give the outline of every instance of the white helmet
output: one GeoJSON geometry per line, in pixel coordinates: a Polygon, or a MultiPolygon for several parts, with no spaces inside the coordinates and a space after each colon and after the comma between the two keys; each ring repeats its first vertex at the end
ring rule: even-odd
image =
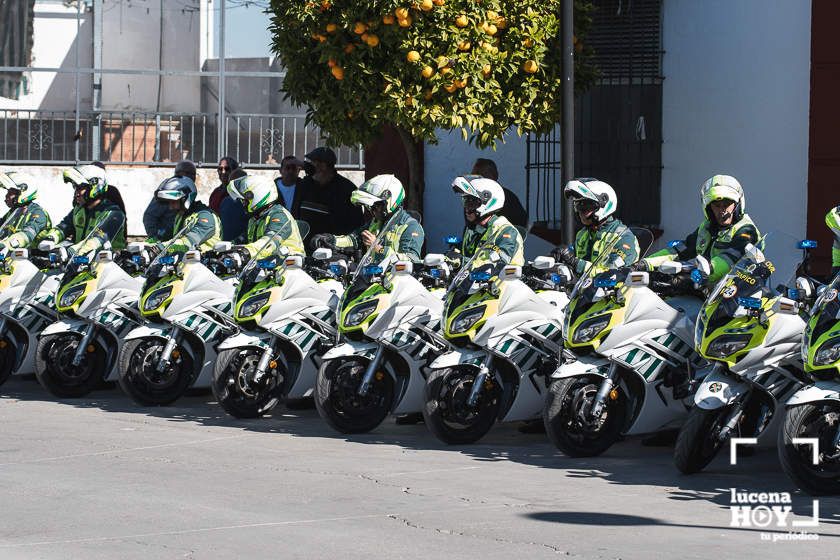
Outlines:
{"type": "Polygon", "coordinates": [[[504,207],[505,199],[504,191],[500,184],[493,180],[476,175],[457,176],[452,183],[453,192],[462,196],[471,196],[479,199],[481,203],[476,210],[480,218],[499,211],[504,207]]]}
{"type": "Polygon", "coordinates": [[[567,183],[564,189],[564,194],[566,198],[591,201],[597,205],[599,209],[595,212],[594,216],[597,222],[601,222],[616,212],[618,205],[617,197],[613,188],[607,183],[594,178],[580,178],[571,180],[567,183]]]}
{"type": "Polygon", "coordinates": [[[715,175],[703,183],[700,190],[702,204],[704,213],[709,220],[713,220],[708,208],[711,203],[718,200],[730,200],[736,203],[735,216],[735,221],[740,220],[745,210],[745,197],[743,189],[738,180],[731,176],[727,175],[715,175]]]}
{"type": "Polygon", "coordinates": [[[16,202],[19,206],[33,201],[37,196],[37,188],[33,180],[29,175],[15,171],[10,171],[6,173],[0,173],[0,188],[10,190],[14,190],[18,191],[16,202]]]}
{"type": "Polygon", "coordinates": [[[351,194],[351,203],[371,207],[375,204],[381,202],[385,202],[385,209],[388,214],[395,212],[403,203],[405,196],[405,191],[401,182],[393,174],[382,174],[374,177],[366,181],[351,194]]]}
{"type": "Polygon", "coordinates": [[[270,177],[262,176],[250,175],[230,181],[227,185],[227,190],[229,194],[233,199],[238,200],[245,206],[248,213],[253,214],[274,203],[278,198],[278,191],[275,183],[270,177]]]}
{"type": "Polygon", "coordinates": [[[184,176],[182,177],[171,177],[163,181],[158,187],[155,194],[156,198],[169,201],[183,200],[184,209],[189,209],[196,199],[197,195],[197,189],[193,181],[188,177],[184,176]]]}

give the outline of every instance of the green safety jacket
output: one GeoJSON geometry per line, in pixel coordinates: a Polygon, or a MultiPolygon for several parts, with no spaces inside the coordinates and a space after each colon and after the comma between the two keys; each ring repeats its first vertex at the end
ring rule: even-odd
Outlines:
{"type": "Polygon", "coordinates": [[[172,240],[168,246],[168,252],[185,251],[195,248],[202,252],[211,251],[221,240],[221,223],[219,217],[207,206],[197,200],[186,213],[176,215],[171,236],[174,236],[183,229],[185,230],[180,237],[172,240]]]}
{"type": "MultiPolygon", "coordinates": [[[[605,249],[611,249],[610,252],[623,260],[625,265],[629,265],[638,261],[640,250],[637,239],[633,232],[619,220],[614,218],[610,218],[595,229],[586,227],[578,231],[575,240],[575,253],[578,260],[576,267],[576,273],[580,274],[587,270],[592,262],[597,261],[602,255],[605,249]]],[[[595,273],[604,272],[608,268],[605,261],[605,266],[600,266],[590,272],[595,273]]]]}
{"type": "MultiPolygon", "coordinates": [[[[374,262],[381,262],[395,253],[397,260],[409,260],[415,262],[420,262],[424,236],[424,231],[419,222],[403,209],[399,209],[390,229],[385,235],[380,248],[374,255],[374,262]]],[[[366,230],[375,235],[379,234],[382,228],[389,220],[382,222],[374,220],[360,227],[348,234],[336,236],[335,245],[339,248],[346,248],[363,249],[364,245],[361,238],[361,233],[366,230]]]]}
{"type": "Polygon", "coordinates": [[[700,255],[709,259],[712,269],[709,279],[710,282],[716,282],[730,271],[731,267],[744,255],[747,244],[757,244],[759,240],[759,231],[749,216],[745,213],[739,221],[727,228],[718,228],[713,226],[709,219],[705,219],[697,229],[688,236],[685,240],[670,244],[670,246],[657,252],[645,259],[649,270],[653,270],[661,264],[670,260],[688,260],[700,255]]]}
{"type": "Polygon", "coordinates": [[[840,206],[837,206],[829,211],[825,219],[826,224],[833,233],[832,262],[832,273],[840,272],[840,206]]]}
{"type": "Polygon", "coordinates": [[[462,244],[462,254],[468,259],[476,255],[471,268],[494,262],[490,259],[490,254],[494,251],[498,252],[506,263],[520,266],[524,265],[524,245],[522,237],[517,229],[504,216],[494,214],[485,226],[479,224],[468,226],[464,232],[462,244]]]}
{"type": "Polygon", "coordinates": [[[34,202],[12,208],[0,221],[3,225],[0,229],[0,243],[12,248],[35,248],[40,240],[39,236],[51,228],[51,221],[44,209],[34,202]]]}
{"type": "Polygon", "coordinates": [[[106,242],[110,241],[112,249],[117,250],[125,249],[126,243],[126,216],[118,205],[106,199],[101,199],[100,203],[92,209],[84,206],[76,206],[54,227],[43,238],[59,243],[67,239],[76,242],[70,249],[77,254],[82,254],[101,249],[106,242]],[[81,243],[90,233],[90,238],[83,244],[81,243]]]}
{"type": "Polygon", "coordinates": [[[281,248],[286,247],[288,254],[305,255],[304,245],[296,222],[290,213],[280,204],[275,203],[263,209],[248,219],[247,236],[248,243],[244,246],[252,257],[266,258],[272,255],[278,255],[282,254],[281,248]],[[277,231],[281,232],[268,245],[264,246],[270,237],[277,231]]]}

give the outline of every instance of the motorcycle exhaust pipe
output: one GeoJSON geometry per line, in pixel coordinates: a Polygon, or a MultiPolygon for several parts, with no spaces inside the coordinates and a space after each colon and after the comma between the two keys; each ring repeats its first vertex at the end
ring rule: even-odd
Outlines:
{"type": "Polygon", "coordinates": [[[476,406],[479,395],[489,374],[489,365],[492,361],[492,355],[488,360],[488,364],[482,363],[478,373],[471,388],[471,390],[467,400],[467,405],[473,408],[476,406]]]}
{"type": "Polygon", "coordinates": [[[91,324],[87,326],[84,334],[78,345],[71,363],[75,367],[79,366],[81,363],[94,332],[95,325],[91,324]]]}
{"type": "Polygon", "coordinates": [[[603,381],[595,397],[591,408],[590,415],[594,418],[599,418],[601,415],[605,406],[606,400],[615,385],[615,380],[618,366],[614,363],[611,362],[607,377],[603,381]]]}
{"type": "Polygon", "coordinates": [[[170,364],[170,358],[178,342],[179,331],[175,328],[175,332],[167,339],[167,342],[158,360],[157,366],[156,368],[158,373],[163,373],[170,364]]]}
{"type": "Polygon", "coordinates": [[[377,349],[373,359],[368,366],[365,372],[357,392],[361,396],[366,396],[368,393],[372,384],[375,374],[381,362],[384,355],[384,347],[380,345],[377,349]]]}

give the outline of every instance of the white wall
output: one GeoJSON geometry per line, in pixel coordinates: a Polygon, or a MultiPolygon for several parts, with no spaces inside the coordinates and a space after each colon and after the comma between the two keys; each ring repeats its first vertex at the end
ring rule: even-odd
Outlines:
{"type": "MultiPolygon", "coordinates": [[[[488,149],[482,150],[463,141],[459,132],[438,131],[439,145],[426,144],[424,158],[425,164],[424,227],[428,252],[438,252],[445,248],[443,240],[449,234],[461,235],[464,225],[463,211],[460,198],[452,192],[451,183],[456,176],[470,173],[475,159],[481,157],[494,160],[499,170],[499,183],[517,194],[522,204],[525,205],[525,176],[526,154],[525,137],[520,138],[514,133],[508,135],[506,143],[497,144],[496,150],[488,149]]],[[[526,241],[526,253],[529,258],[546,252],[552,246],[532,236],[526,241]]]]}
{"type": "Polygon", "coordinates": [[[782,231],[798,238],[805,235],[808,158],[811,17],[810,2],[803,0],[664,0],[663,37],[664,41],[662,219],[665,241],[687,234],[702,218],[698,186],[712,174],[723,173],[737,177],[746,190],[748,212],[763,232],[782,231]]]}
{"type": "MultiPolygon", "coordinates": [[[[126,205],[128,222],[128,234],[132,236],[145,236],[142,220],[143,213],[148,205],[157,186],[165,179],[172,176],[173,167],[163,167],[145,168],[110,166],[107,171],[108,182],[118,186],[126,205]]],[[[70,211],[72,203],[72,189],[62,181],[63,167],[53,166],[26,166],[17,168],[9,167],[0,167],[0,173],[15,169],[25,172],[33,178],[39,189],[39,195],[37,201],[49,214],[53,223],[57,223],[70,211]]],[[[199,192],[199,199],[206,203],[211,192],[219,183],[215,168],[202,168],[198,170],[197,185],[199,192]]],[[[343,171],[339,172],[358,186],[364,179],[364,173],[359,171],[343,171]]],[[[249,174],[258,175],[279,176],[276,170],[258,169],[248,170],[249,174]]],[[[1,214],[7,210],[4,204],[0,202],[2,206],[1,214]]]]}

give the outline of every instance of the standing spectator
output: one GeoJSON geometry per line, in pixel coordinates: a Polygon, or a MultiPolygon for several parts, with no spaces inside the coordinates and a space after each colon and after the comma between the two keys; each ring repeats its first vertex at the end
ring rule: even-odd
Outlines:
{"type": "Polygon", "coordinates": [[[228,183],[231,179],[231,174],[240,167],[239,163],[232,157],[226,156],[221,158],[218,164],[217,169],[220,185],[216,187],[210,195],[208,204],[213,211],[219,214],[221,208],[222,200],[228,195],[226,188],[228,183]]]}
{"type": "Polygon", "coordinates": [[[360,210],[351,203],[350,198],[355,186],[350,180],[338,174],[335,168],[337,160],[335,152],[327,147],[317,147],[305,156],[313,168],[313,172],[302,180],[298,187],[301,191],[299,217],[310,225],[310,236],[325,233],[340,235],[347,234],[362,224],[362,215],[360,210]]]}
{"type": "Polygon", "coordinates": [[[301,181],[299,177],[300,170],[303,166],[303,162],[291,155],[287,155],[281,161],[280,172],[280,176],[274,180],[277,187],[279,196],[279,201],[295,218],[299,218],[301,201],[300,195],[302,190],[297,187],[301,181]]]}
{"type": "MultiPolygon", "coordinates": [[[[515,226],[528,229],[528,212],[522,205],[517,195],[507,188],[502,187],[505,194],[505,204],[500,214],[506,218],[515,226]]],[[[497,166],[493,160],[485,158],[478,158],[475,162],[472,169],[472,174],[491,179],[498,182],[499,176],[497,166]]]]}
{"type": "MultiPolygon", "coordinates": [[[[236,200],[234,200],[226,192],[220,203],[219,215],[222,227],[222,241],[234,241],[243,236],[246,232],[248,221],[248,216],[243,204],[236,200]]],[[[229,182],[248,175],[242,167],[238,167],[229,175],[229,182]]]]}
{"type": "MultiPolygon", "coordinates": [[[[176,212],[170,209],[167,203],[157,198],[157,190],[163,185],[164,181],[156,190],[152,200],[147,207],[143,215],[143,225],[149,238],[160,241],[166,241],[171,237],[174,223],[176,216],[176,212]]],[[[197,172],[195,164],[191,161],[187,160],[182,160],[176,164],[174,172],[174,177],[185,177],[190,178],[194,183],[196,180],[197,172]]]]}

